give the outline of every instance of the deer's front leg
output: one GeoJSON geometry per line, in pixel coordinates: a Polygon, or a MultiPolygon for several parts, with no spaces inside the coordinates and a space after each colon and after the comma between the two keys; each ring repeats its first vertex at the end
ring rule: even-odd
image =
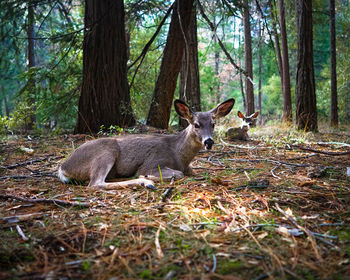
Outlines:
{"type": "Polygon", "coordinates": [[[106,183],[102,186],[97,186],[105,189],[116,189],[122,187],[126,187],[143,186],[148,187],[146,188],[154,190],[156,189],[155,185],[153,181],[145,178],[146,177],[140,176],[140,178],[136,179],[129,180],[116,182],[108,182],[106,183]]]}
{"type": "Polygon", "coordinates": [[[191,167],[189,166],[187,166],[184,171],[184,174],[187,176],[192,176],[193,175],[193,171],[191,167]]]}
{"type": "Polygon", "coordinates": [[[143,177],[136,179],[118,182],[105,182],[107,176],[113,167],[115,163],[115,157],[111,154],[106,153],[98,158],[96,158],[95,163],[92,167],[90,173],[90,182],[88,187],[106,189],[113,189],[121,187],[145,186],[151,189],[155,189],[153,181],[150,180],[143,177]]]}
{"type": "Polygon", "coordinates": [[[160,181],[161,179],[164,181],[170,181],[173,179],[177,180],[182,178],[184,177],[184,173],[178,170],[176,170],[166,167],[160,169],[160,173],[158,168],[150,172],[147,172],[147,178],[148,178],[155,181],[160,181]]]}

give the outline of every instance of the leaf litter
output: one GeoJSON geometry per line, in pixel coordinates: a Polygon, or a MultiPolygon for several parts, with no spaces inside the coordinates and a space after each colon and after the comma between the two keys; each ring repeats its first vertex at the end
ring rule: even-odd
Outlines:
{"type": "Polygon", "coordinates": [[[68,156],[74,148],[88,139],[85,135],[29,138],[23,137],[9,138],[1,143],[0,182],[0,225],[1,229],[0,262],[0,278],[47,279],[285,279],[342,279],[343,275],[350,275],[350,179],[347,173],[350,165],[349,136],[329,133],[303,134],[302,142],[280,132],[274,139],[268,134],[256,136],[252,142],[229,142],[224,139],[217,139],[217,144],[212,151],[202,151],[192,163],[194,175],[174,182],[158,184],[156,190],[150,190],[143,187],[125,188],[108,191],[92,190],[83,185],[64,185],[55,178],[55,171],[60,160],[68,156]],[[30,154],[23,147],[30,149],[30,154]]]}

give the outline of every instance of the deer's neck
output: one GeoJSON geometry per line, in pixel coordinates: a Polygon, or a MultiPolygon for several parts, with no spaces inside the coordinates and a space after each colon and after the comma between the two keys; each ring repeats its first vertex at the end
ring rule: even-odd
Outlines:
{"type": "Polygon", "coordinates": [[[187,167],[196,155],[202,148],[202,144],[200,142],[196,141],[196,138],[193,132],[193,128],[190,124],[188,127],[181,132],[176,136],[176,150],[184,167],[187,167]]]}

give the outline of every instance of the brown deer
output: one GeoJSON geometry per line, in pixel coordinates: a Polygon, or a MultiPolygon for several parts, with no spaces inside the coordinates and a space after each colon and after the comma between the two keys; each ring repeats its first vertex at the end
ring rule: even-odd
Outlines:
{"type": "Polygon", "coordinates": [[[238,140],[249,141],[250,139],[248,133],[247,133],[249,129],[252,125],[259,114],[259,112],[256,112],[247,117],[245,117],[239,110],[237,116],[242,119],[242,122],[240,127],[231,128],[230,127],[226,133],[227,138],[230,140],[238,140]]]}
{"type": "Polygon", "coordinates": [[[189,165],[192,160],[202,148],[211,149],[214,143],[213,138],[213,132],[216,119],[226,116],[234,106],[235,100],[229,99],[208,112],[193,112],[183,101],[175,100],[174,105],[176,112],[183,118],[189,122],[189,126],[178,134],[174,135],[133,135],[121,137],[107,138],[102,138],[89,141],[78,147],[58,169],[58,176],[62,182],[67,183],[71,180],[85,181],[89,181],[89,187],[110,189],[121,186],[144,185],[153,189],[154,185],[153,180],[169,180],[173,178],[177,179],[187,175],[191,175],[192,171],[189,165]],[[142,175],[142,178],[120,182],[106,182],[105,179],[112,179],[122,177],[130,177],[136,175],[142,175]]]}

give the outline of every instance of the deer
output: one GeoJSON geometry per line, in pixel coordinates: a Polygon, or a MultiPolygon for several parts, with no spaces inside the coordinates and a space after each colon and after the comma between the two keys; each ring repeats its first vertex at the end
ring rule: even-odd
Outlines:
{"type": "Polygon", "coordinates": [[[249,129],[253,124],[256,118],[258,117],[259,113],[258,111],[254,113],[247,117],[242,113],[239,110],[237,114],[239,116],[238,117],[242,119],[242,123],[241,123],[240,127],[232,127],[227,130],[226,135],[229,140],[238,140],[249,141],[250,139],[248,132],[249,129]]]}
{"type": "Polygon", "coordinates": [[[175,99],[174,106],[177,114],[188,121],[188,127],[175,135],[133,135],[94,139],[84,143],[75,150],[58,168],[58,177],[64,183],[75,181],[89,181],[88,187],[98,189],[114,189],[119,187],[141,185],[155,190],[154,181],[164,180],[179,179],[187,175],[192,175],[192,170],[189,164],[202,148],[210,150],[214,144],[213,135],[216,120],[225,116],[232,110],[235,101],[232,97],[209,111],[205,112],[193,112],[185,102],[175,99]],[[117,182],[109,182],[112,179],[132,177],[139,174],[140,178],[117,182]]]}

